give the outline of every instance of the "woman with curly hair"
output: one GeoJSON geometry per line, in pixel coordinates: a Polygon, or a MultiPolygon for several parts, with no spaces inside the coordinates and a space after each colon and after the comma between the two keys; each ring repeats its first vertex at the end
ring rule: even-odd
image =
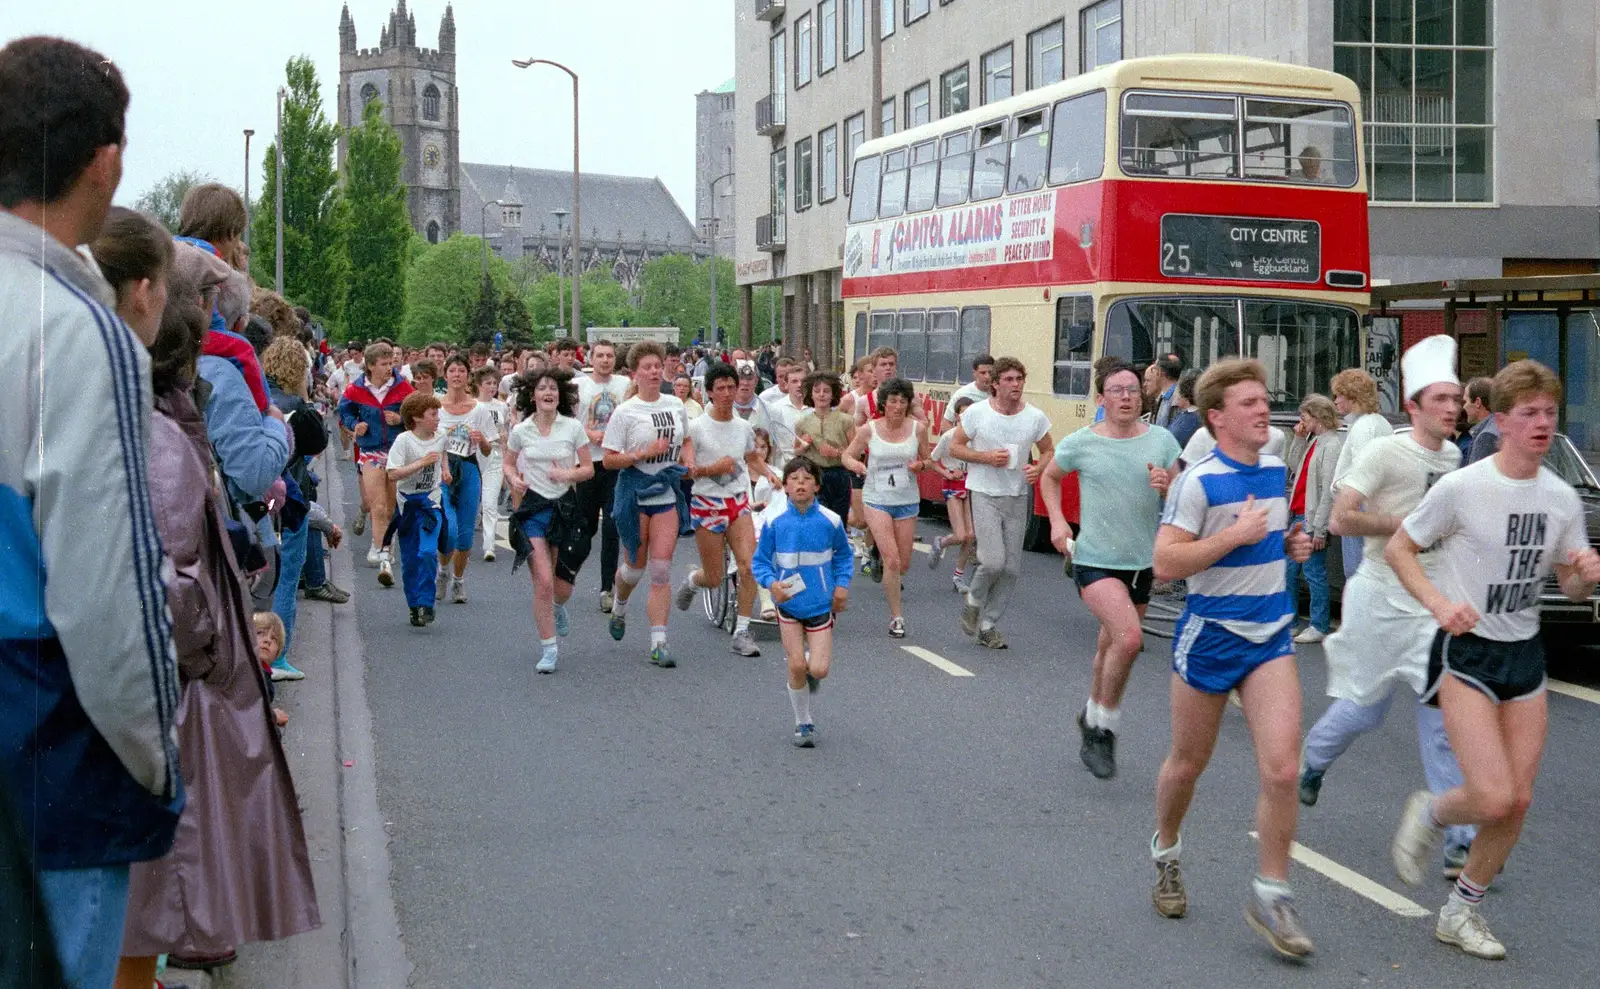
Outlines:
{"type": "Polygon", "coordinates": [[[514,510],[509,527],[518,566],[526,559],[533,584],[533,616],[541,640],[541,656],[535,668],[541,674],[556,672],[559,637],[569,634],[569,620],[565,606],[590,546],[590,533],[578,505],[576,486],[594,476],[587,432],[574,416],[579,394],[570,372],[555,367],[526,372],[514,385],[520,419],[503,446],[503,474],[511,488],[514,510]]]}

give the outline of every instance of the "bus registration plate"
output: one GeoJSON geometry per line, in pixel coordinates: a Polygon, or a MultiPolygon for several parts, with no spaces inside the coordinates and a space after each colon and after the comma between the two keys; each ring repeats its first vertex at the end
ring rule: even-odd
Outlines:
{"type": "Polygon", "coordinates": [[[1168,277],[1283,282],[1318,282],[1320,278],[1320,226],[1316,221],[1189,214],[1164,214],[1161,220],[1160,271],[1168,277]]]}

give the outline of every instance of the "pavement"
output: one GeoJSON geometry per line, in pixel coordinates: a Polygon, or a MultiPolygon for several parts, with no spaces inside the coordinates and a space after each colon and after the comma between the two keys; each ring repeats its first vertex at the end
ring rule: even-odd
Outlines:
{"type": "MultiPolygon", "coordinates": [[[[907,581],[908,638],[889,639],[881,586],[859,577],[837,632],[834,672],[813,701],[820,746],[795,750],[776,630],[761,631],[762,658],[738,658],[697,609],[673,613],[669,640],[680,666],[664,671],[647,663],[648,625],[638,600],[624,642],[612,642],[597,607],[599,546],[584,569],[558,674],[539,677],[527,574],[473,557],[465,606],[441,602],[435,626],[411,629],[400,589],[380,590],[372,572],[340,551],[335,580],[355,593],[349,606],[304,605],[296,660],[309,678],[285,691],[293,717],[288,736],[317,866],[325,930],[279,945],[248,947],[222,986],[483,989],[535,987],[737,987],[1284,986],[1589,986],[1600,984],[1586,846],[1600,812],[1592,758],[1600,745],[1600,666],[1591,650],[1556,650],[1549,745],[1522,841],[1486,903],[1486,915],[1511,952],[1505,963],[1475,961],[1434,941],[1431,917],[1449,890],[1442,878],[1412,890],[1395,880],[1387,851],[1405,794],[1422,784],[1413,726],[1404,709],[1333,767],[1317,807],[1302,812],[1293,883],[1318,955],[1305,967],[1282,962],[1245,925],[1240,915],[1254,866],[1255,769],[1244,719],[1231,708],[1185,829],[1189,917],[1164,921],[1150,907],[1153,782],[1168,743],[1168,643],[1150,638],[1125,697],[1116,779],[1097,781],[1079,764],[1074,715],[1086,696],[1094,626],[1053,556],[1032,555],[1003,627],[1012,648],[991,653],[960,633],[946,566],[930,574],[920,553],[907,581]]],[[[1326,707],[1321,650],[1300,651],[1306,726],[1326,707]]],[[[344,515],[353,518],[354,476],[340,464],[344,515]]],[[[693,565],[692,541],[681,541],[675,577],[693,565]]],[[[920,539],[946,531],[923,521],[920,539]]]]}

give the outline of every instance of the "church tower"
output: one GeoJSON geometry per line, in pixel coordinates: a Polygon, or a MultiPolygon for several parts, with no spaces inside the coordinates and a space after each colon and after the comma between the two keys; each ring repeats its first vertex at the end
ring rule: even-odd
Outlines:
{"type": "Polygon", "coordinates": [[[338,122],[342,130],[338,147],[338,163],[342,170],[349,145],[343,131],[360,124],[366,102],[381,100],[386,117],[401,139],[404,159],[402,178],[408,189],[408,208],[413,228],[435,244],[460,230],[459,100],[455,82],[455,25],[452,6],[446,6],[439,31],[437,50],[418,47],[415,14],[407,11],[406,0],[398,0],[375,48],[359,49],[355,25],[345,5],[340,20],[340,77],[338,91],[338,122]]]}

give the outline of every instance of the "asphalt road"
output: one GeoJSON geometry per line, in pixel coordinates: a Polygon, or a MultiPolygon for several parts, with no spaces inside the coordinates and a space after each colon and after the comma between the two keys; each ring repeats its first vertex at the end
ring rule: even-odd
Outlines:
{"type": "MultiPolygon", "coordinates": [[[[649,665],[642,607],[622,644],[611,641],[597,607],[598,551],[585,568],[558,674],[537,676],[530,582],[502,562],[470,565],[468,605],[442,603],[432,628],[410,628],[401,590],[379,590],[372,570],[357,568],[355,592],[377,742],[379,805],[392,836],[394,893],[416,987],[739,987],[1332,986],[1592,986],[1600,983],[1590,867],[1600,804],[1593,759],[1600,746],[1600,711],[1593,700],[1553,695],[1550,744],[1522,842],[1488,899],[1485,913],[1511,953],[1506,963],[1479,962],[1434,942],[1430,919],[1396,913],[1408,900],[1434,911],[1449,891],[1443,879],[1412,891],[1394,879],[1387,850],[1404,796],[1421,783],[1413,720],[1401,705],[1382,731],[1360,741],[1327,777],[1319,806],[1302,814],[1299,837],[1342,881],[1297,864],[1292,880],[1318,955],[1303,968],[1278,960],[1240,918],[1253,865],[1254,762],[1243,717],[1231,710],[1185,830],[1189,917],[1164,921],[1150,907],[1153,781],[1167,744],[1168,643],[1150,639],[1125,699],[1116,779],[1098,782],[1079,764],[1073,716],[1086,695],[1094,625],[1052,556],[1033,555],[1003,628],[1012,648],[990,653],[961,634],[948,578],[917,563],[907,582],[908,639],[889,639],[881,587],[859,578],[837,633],[834,672],[813,703],[822,739],[816,750],[795,750],[776,630],[762,632],[763,657],[740,659],[697,610],[673,614],[670,641],[680,665],[670,672],[649,665]],[[924,648],[973,674],[955,677],[902,647],[924,648]],[[1355,891],[1364,877],[1387,906],[1355,891]]],[[[1325,708],[1321,651],[1301,651],[1307,723],[1325,708]]],[[[677,575],[693,561],[692,542],[682,541],[677,575]]]]}

